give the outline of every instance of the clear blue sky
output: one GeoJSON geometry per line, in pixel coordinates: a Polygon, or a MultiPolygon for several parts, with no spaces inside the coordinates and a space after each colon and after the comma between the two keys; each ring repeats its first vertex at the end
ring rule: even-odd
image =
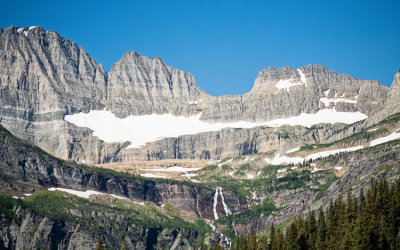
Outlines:
{"type": "Polygon", "coordinates": [[[232,94],[242,94],[250,90],[258,71],[268,66],[281,67],[287,65],[298,67],[310,64],[325,64],[330,70],[349,74],[360,79],[375,79],[387,86],[391,84],[394,74],[400,67],[400,0],[352,1],[305,0],[301,1],[250,1],[187,0],[177,1],[155,1],[151,0],[137,1],[31,1],[3,0],[0,5],[0,27],[5,28],[11,25],[22,27],[36,25],[42,26],[47,30],[55,30],[65,37],[76,42],[109,71],[114,63],[127,51],[137,51],[141,54],[151,57],[159,56],[169,65],[194,74],[200,87],[213,95],[232,94]]]}

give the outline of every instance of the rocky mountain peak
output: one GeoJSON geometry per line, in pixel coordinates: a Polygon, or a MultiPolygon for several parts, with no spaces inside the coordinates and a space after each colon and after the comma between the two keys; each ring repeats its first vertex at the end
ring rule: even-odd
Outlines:
{"type": "Polygon", "coordinates": [[[194,101],[201,93],[204,94],[201,90],[196,87],[196,82],[193,75],[167,65],[158,57],[153,59],[139,54],[133,50],[124,54],[120,60],[114,64],[108,78],[108,106],[112,111],[121,116],[125,116],[133,114],[170,113],[179,113],[189,101],[194,101]]]}
{"type": "Polygon", "coordinates": [[[393,84],[392,82],[391,89],[397,88],[395,89],[400,89],[400,68],[396,73],[394,77],[393,84]]]}
{"type": "Polygon", "coordinates": [[[307,87],[307,78],[304,71],[304,68],[295,69],[289,66],[284,66],[286,67],[278,68],[272,67],[268,67],[260,71],[255,79],[255,83],[253,87],[252,92],[267,92],[274,93],[279,92],[280,89],[284,89],[288,91],[291,87],[300,86],[307,87]]]}

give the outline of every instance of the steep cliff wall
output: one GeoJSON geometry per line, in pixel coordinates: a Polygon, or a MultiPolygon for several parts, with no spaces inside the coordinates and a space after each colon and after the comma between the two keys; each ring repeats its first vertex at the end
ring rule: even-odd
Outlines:
{"type": "MultiPolygon", "coordinates": [[[[260,128],[250,128],[243,130],[228,130],[224,132],[210,132],[153,142],[137,150],[130,151],[125,148],[130,145],[122,141],[115,143],[106,143],[94,136],[91,130],[84,127],[78,127],[64,120],[65,115],[75,114],[92,110],[109,110],[121,119],[131,115],[168,114],[183,116],[201,115],[199,120],[211,123],[240,121],[261,122],[297,116],[303,113],[313,114],[326,109],[344,112],[360,112],[369,116],[384,110],[380,115],[370,121],[374,123],[394,113],[396,108],[396,83],[391,91],[376,81],[362,80],[330,71],[325,66],[311,65],[296,69],[285,67],[278,69],[270,67],[260,71],[250,92],[239,96],[212,97],[197,87],[194,77],[190,74],[166,65],[160,58],[153,59],[131,52],[124,54],[120,61],[116,62],[108,75],[83,49],[67,39],[60,36],[54,31],[46,31],[40,27],[18,28],[13,26],[0,31],[0,123],[16,135],[26,139],[50,153],[64,159],[94,163],[100,163],[131,159],[146,159],[177,158],[208,158],[217,159],[222,156],[231,156],[260,151],[258,146],[275,144],[276,139],[273,135],[254,139],[260,128]]],[[[353,129],[360,131],[360,126],[353,129]]],[[[337,126],[330,126],[334,130],[337,126]]],[[[319,133],[324,132],[324,127],[319,133]]]]}

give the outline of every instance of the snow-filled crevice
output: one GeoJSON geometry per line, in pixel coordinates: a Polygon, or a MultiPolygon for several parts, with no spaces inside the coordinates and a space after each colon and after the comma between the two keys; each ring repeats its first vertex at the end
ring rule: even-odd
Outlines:
{"type": "Polygon", "coordinates": [[[290,79],[286,79],[280,80],[275,84],[275,88],[279,89],[277,91],[278,93],[281,89],[285,89],[288,93],[291,87],[303,85],[307,86],[307,81],[304,73],[299,69],[297,69],[298,72],[300,76],[300,81],[295,81],[292,76],[290,79]]]}

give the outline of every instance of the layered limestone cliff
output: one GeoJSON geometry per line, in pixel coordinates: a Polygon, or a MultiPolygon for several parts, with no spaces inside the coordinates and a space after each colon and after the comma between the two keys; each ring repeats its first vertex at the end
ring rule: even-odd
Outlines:
{"type": "Polygon", "coordinates": [[[240,96],[224,96],[219,98],[206,109],[202,112],[202,119],[207,120],[237,120],[262,121],[295,116],[301,113],[313,113],[325,108],[334,108],[338,111],[352,112],[357,111],[369,115],[383,108],[384,102],[387,95],[388,89],[382,85],[377,81],[373,81],[356,79],[347,75],[329,71],[326,67],[318,65],[311,65],[297,69],[294,69],[288,66],[277,69],[273,67],[269,67],[260,71],[255,81],[254,87],[250,92],[240,96]]]}
{"type": "Polygon", "coordinates": [[[179,115],[190,115],[198,113],[200,108],[204,103],[208,103],[212,97],[208,95],[196,86],[195,78],[190,74],[166,65],[159,57],[153,59],[140,55],[136,52],[126,52],[119,61],[114,64],[109,74],[107,100],[107,108],[120,117],[125,117],[131,115],[139,115],[156,113],[160,114],[169,113],[179,115]]]}
{"type": "MultiPolygon", "coordinates": [[[[133,115],[168,114],[187,117],[200,114],[200,120],[208,123],[245,121],[252,122],[261,122],[297,116],[303,113],[313,114],[321,110],[334,110],[340,112],[360,112],[369,116],[381,112],[372,122],[378,122],[389,115],[398,112],[398,74],[391,90],[374,81],[356,79],[347,75],[333,72],[323,66],[311,65],[296,69],[289,67],[277,69],[272,67],[266,68],[259,72],[252,90],[244,95],[213,97],[198,88],[192,75],[166,65],[160,58],[152,59],[129,51],[114,65],[108,76],[102,66],[97,64],[83,49],[72,42],[60,36],[54,31],[46,31],[40,27],[18,28],[13,26],[0,31],[0,123],[16,135],[26,139],[50,153],[64,159],[90,163],[100,163],[131,159],[198,158],[218,159],[222,157],[259,152],[260,150],[277,149],[286,145],[276,143],[277,139],[273,132],[268,136],[257,136],[260,128],[229,129],[219,132],[205,132],[194,135],[184,135],[174,139],[168,138],[149,143],[139,149],[126,149],[129,143],[122,140],[115,143],[107,143],[94,136],[90,129],[76,126],[64,120],[64,116],[94,110],[108,110],[121,119],[133,115]]],[[[335,129],[342,129],[342,125],[327,125],[329,131],[324,127],[316,133],[331,135],[335,129]]],[[[327,136],[313,138],[322,142],[327,140],[327,136]]],[[[362,126],[358,125],[353,130],[360,130],[362,126]]],[[[342,132],[343,136],[348,132],[342,132]]]]}
{"type": "Polygon", "coordinates": [[[0,123],[15,134],[30,141],[36,145],[53,154],[64,159],[83,160],[85,154],[95,161],[101,162],[113,157],[123,145],[117,144],[106,144],[90,134],[89,129],[79,128],[63,121],[64,115],[79,112],[86,112],[93,109],[101,109],[105,107],[107,75],[102,66],[97,64],[84,50],[75,43],[63,38],[53,31],[46,31],[39,27],[19,28],[12,26],[0,32],[0,123]]]}

